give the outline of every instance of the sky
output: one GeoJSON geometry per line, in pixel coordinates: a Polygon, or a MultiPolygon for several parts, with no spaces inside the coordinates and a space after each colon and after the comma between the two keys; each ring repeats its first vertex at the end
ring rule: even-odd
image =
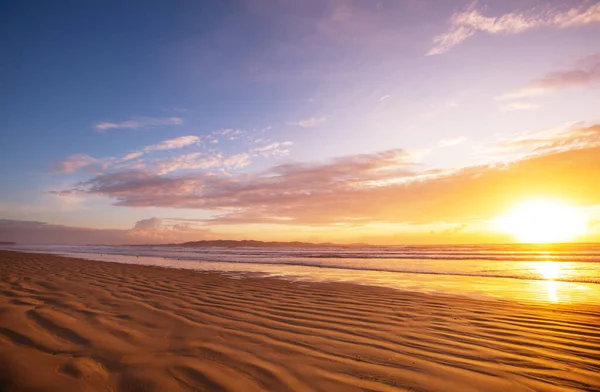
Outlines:
{"type": "Polygon", "coordinates": [[[368,0],[112,1],[50,1],[5,1],[0,3],[0,194],[0,241],[31,243],[159,243],[211,239],[236,239],[365,242],[380,244],[511,242],[493,222],[519,201],[537,197],[557,199],[586,213],[590,230],[578,240],[600,242],[600,1],[463,0],[368,0]]]}

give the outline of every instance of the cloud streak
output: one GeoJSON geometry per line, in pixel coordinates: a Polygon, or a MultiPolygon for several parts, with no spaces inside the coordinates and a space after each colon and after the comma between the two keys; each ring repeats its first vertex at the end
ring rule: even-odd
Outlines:
{"type": "Polygon", "coordinates": [[[490,17],[482,15],[476,8],[476,2],[472,3],[464,12],[456,12],[450,17],[450,29],[443,34],[434,37],[432,47],[426,55],[438,55],[446,52],[479,32],[492,35],[507,34],[517,34],[540,27],[569,28],[600,22],[600,4],[590,4],[586,1],[579,6],[567,10],[547,9],[541,12],[533,10],[525,12],[518,12],[508,13],[498,17],[490,17]]]}
{"type": "Polygon", "coordinates": [[[578,67],[570,70],[551,73],[533,81],[525,86],[497,97],[496,100],[503,101],[542,95],[564,89],[575,87],[585,86],[594,83],[600,82],[600,54],[596,54],[588,57],[578,62],[578,67]]]}
{"type": "Polygon", "coordinates": [[[224,129],[201,136],[189,135],[168,139],[155,144],[146,146],[137,151],[132,151],[120,157],[95,158],[86,154],[78,154],[72,155],[54,164],[53,172],[63,174],[71,174],[83,169],[95,169],[97,173],[110,171],[145,170],[161,174],[165,174],[180,170],[207,170],[211,169],[226,170],[240,169],[249,165],[253,159],[258,157],[273,158],[286,156],[290,154],[290,148],[293,143],[289,141],[281,142],[272,142],[266,138],[258,139],[253,139],[245,132],[240,130],[224,129]],[[254,146],[238,153],[228,154],[215,150],[213,146],[218,142],[217,136],[233,141],[250,143],[254,146]],[[187,152],[176,156],[160,154],[167,151],[176,150],[190,148],[187,152]]]}
{"type": "Polygon", "coordinates": [[[67,174],[73,173],[81,169],[97,163],[99,162],[99,160],[89,155],[85,154],[74,154],[54,164],[53,169],[54,173],[67,174]]]}
{"type": "Polygon", "coordinates": [[[198,136],[188,135],[166,140],[154,145],[151,145],[144,148],[144,151],[148,152],[153,151],[169,150],[174,149],[178,149],[196,144],[198,144],[200,139],[198,136]]]}
{"type": "Polygon", "coordinates": [[[120,122],[101,122],[95,125],[94,127],[97,131],[102,132],[113,129],[137,129],[154,127],[158,126],[179,125],[183,125],[183,119],[179,117],[160,118],[142,117],[132,119],[120,122]]]}

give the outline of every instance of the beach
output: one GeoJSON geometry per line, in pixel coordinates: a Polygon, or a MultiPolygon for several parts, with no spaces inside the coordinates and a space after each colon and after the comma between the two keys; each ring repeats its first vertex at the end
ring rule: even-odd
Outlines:
{"type": "Polygon", "coordinates": [[[241,273],[205,272],[75,259],[51,255],[0,251],[0,391],[415,391],[600,391],[600,306],[593,304],[528,303],[447,295],[432,295],[357,284],[293,281],[241,273]]]}

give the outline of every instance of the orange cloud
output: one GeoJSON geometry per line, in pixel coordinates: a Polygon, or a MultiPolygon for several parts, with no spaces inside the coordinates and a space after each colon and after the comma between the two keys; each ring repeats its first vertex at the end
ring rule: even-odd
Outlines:
{"type": "Polygon", "coordinates": [[[484,220],[498,216],[511,204],[526,197],[541,196],[559,197],[578,205],[600,205],[600,187],[592,180],[600,167],[600,145],[592,143],[586,147],[581,141],[598,141],[598,126],[572,131],[569,135],[541,141],[533,139],[519,141],[538,151],[536,155],[504,165],[469,167],[453,171],[425,170],[413,161],[410,153],[398,150],[344,157],[320,164],[294,163],[277,166],[263,172],[247,174],[225,175],[214,173],[199,173],[177,176],[159,175],[141,171],[115,173],[99,175],[66,192],[101,195],[114,199],[116,205],[135,207],[150,207],[192,208],[214,211],[218,215],[204,222],[210,225],[260,223],[292,225],[324,226],[336,224],[357,225],[376,223],[397,223],[426,224],[438,222],[467,222],[484,220]]]}

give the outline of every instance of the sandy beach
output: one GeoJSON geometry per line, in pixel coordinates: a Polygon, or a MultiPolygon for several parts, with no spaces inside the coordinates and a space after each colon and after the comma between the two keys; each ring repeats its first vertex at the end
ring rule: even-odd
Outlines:
{"type": "Polygon", "coordinates": [[[600,391],[600,306],[536,305],[412,293],[389,289],[338,283],[307,283],[252,276],[234,277],[222,274],[71,259],[57,256],[0,251],[0,391],[457,391],[600,391]]]}

